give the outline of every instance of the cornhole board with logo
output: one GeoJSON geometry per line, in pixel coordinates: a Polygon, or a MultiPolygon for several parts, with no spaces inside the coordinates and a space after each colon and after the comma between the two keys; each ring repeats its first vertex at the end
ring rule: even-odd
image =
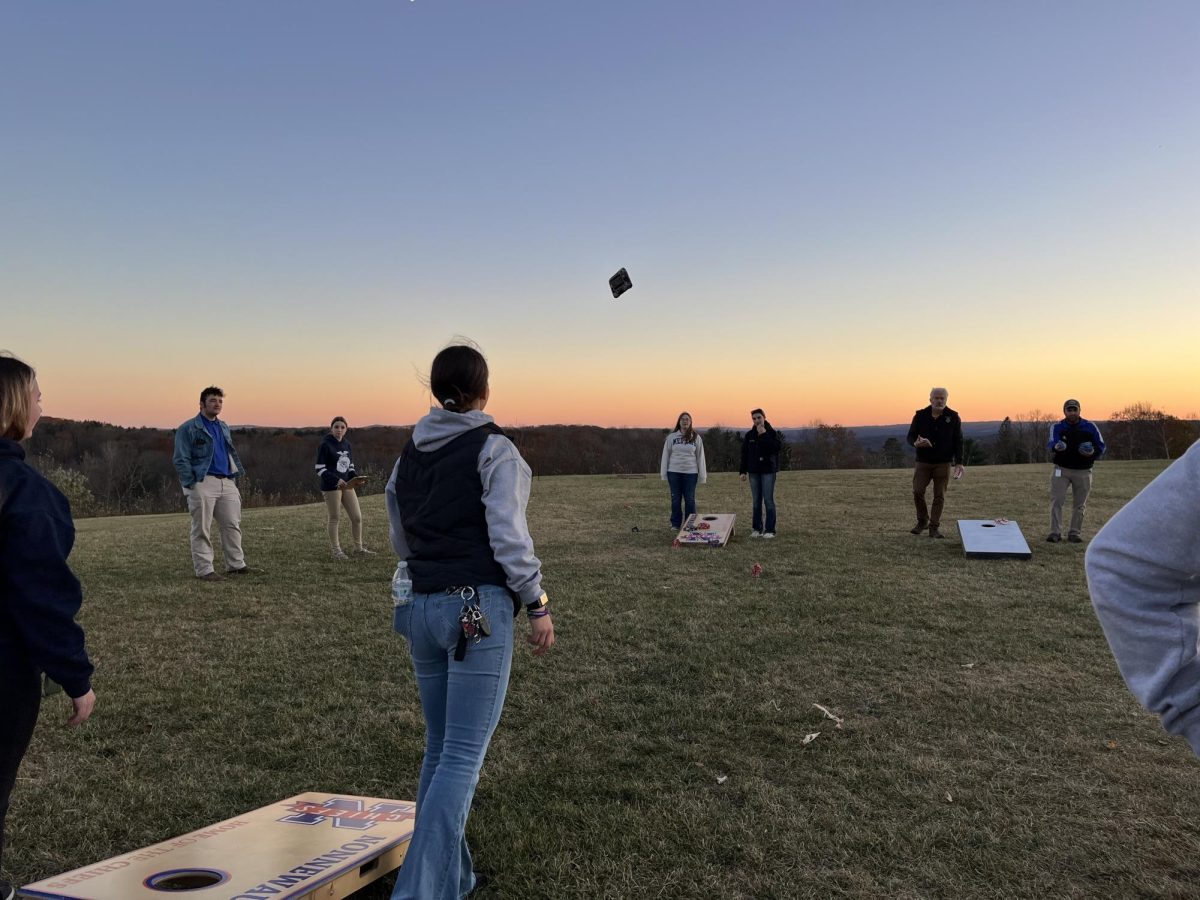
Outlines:
{"type": "Polygon", "coordinates": [[[958,527],[963,544],[965,557],[969,559],[1031,559],[1032,553],[1016,521],[1004,519],[990,520],[958,520],[958,527]]]}
{"type": "Polygon", "coordinates": [[[198,897],[207,900],[340,900],[402,865],[411,838],[415,816],[414,803],[387,799],[307,792],[187,834],[22,887],[18,896],[59,900],[127,900],[198,897]]]}
{"type": "Polygon", "coordinates": [[[717,548],[725,546],[733,534],[736,514],[705,514],[697,513],[688,516],[673,543],[672,547],[691,546],[712,547],[717,548]]]}

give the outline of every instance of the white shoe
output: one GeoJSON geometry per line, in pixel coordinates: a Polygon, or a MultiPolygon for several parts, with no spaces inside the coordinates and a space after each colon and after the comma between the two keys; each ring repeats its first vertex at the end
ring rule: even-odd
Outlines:
{"type": "Polygon", "coordinates": [[[348,556],[339,548],[334,548],[331,553],[333,560],[347,560],[348,556]]]}
{"type": "Polygon", "coordinates": [[[775,532],[766,532],[761,535],[765,539],[772,539],[776,537],[775,532]]]}
{"type": "Polygon", "coordinates": [[[762,536],[760,532],[756,530],[752,530],[750,534],[750,538],[758,538],[762,536]]]}
{"type": "Polygon", "coordinates": [[[375,551],[369,549],[364,546],[355,549],[353,552],[358,555],[377,555],[375,551]]]}

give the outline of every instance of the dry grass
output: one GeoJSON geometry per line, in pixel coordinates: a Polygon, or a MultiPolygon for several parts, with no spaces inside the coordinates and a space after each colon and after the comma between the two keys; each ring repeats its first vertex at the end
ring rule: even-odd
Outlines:
{"type": "MultiPolygon", "coordinates": [[[[738,512],[742,531],[726,550],[670,549],[665,485],[657,478],[565,477],[536,481],[530,517],[555,609],[559,644],[549,658],[534,660],[520,646],[508,705],[482,778],[470,828],[480,867],[495,874],[494,897],[1130,897],[1194,895],[1200,879],[1200,769],[1184,742],[1166,737],[1125,692],[1087,601],[1080,546],[1042,543],[1048,520],[1046,466],[975,468],[949,492],[943,542],[914,537],[906,471],[784,473],[779,480],[780,537],[772,543],[747,539],[748,491],[733,475],[718,475],[698,491],[702,510],[738,512]],[[1019,520],[1036,556],[1029,562],[964,560],[952,521],[1002,515],[1019,520]],[[845,718],[840,730],[813,703],[845,718]]],[[[49,702],[14,796],[7,866],[26,882],[150,843],[306,789],[407,798],[414,793],[423,728],[403,643],[389,632],[388,556],[336,564],[325,552],[322,508],[315,506],[248,511],[244,522],[249,559],[266,574],[212,586],[191,580],[184,516],[83,521],[74,562],[86,586],[85,622],[98,666],[99,711],[82,732],[61,729],[61,698],[49,702]]],[[[1086,529],[1090,533],[1153,476],[1161,463],[1104,463],[1098,472],[1086,529]]],[[[370,542],[384,550],[386,528],[379,497],[365,502],[370,542]]]]}

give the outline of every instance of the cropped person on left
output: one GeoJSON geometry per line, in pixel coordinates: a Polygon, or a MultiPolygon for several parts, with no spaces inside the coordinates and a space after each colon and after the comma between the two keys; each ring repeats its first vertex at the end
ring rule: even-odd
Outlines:
{"type": "MultiPolygon", "coordinates": [[[[66,563],[74,542],[75,531],[67,499],[57,488],[25,462],[25,452],[20,443],[30,437],[41,415],[41,394],[34,369],[10,355],[0,355],[0,862],[4,847],[4,825],[18,769],[32,736],[42,697],[42,672],[62,688],[71,699],[72,713],[66,724],[77,726],[90,716],[96,699],[90,683],[93,668],[86,651],[83,629],[74,621],[82,602],[81,585],[66,563]]],[[[12,900],[13,885],[0,879],[0,900],[12,900]]]]}

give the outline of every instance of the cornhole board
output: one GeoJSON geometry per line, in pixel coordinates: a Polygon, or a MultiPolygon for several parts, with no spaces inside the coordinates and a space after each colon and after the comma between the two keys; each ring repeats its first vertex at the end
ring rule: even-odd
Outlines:
{"type": "Polygon", "coordinates": [[[1016,521],[1002,519],[986,520],[958,520],[958,526],[964,549],[965,557],[969,559],[1032,559],[1032,553],[1016,521]]]}
{"type": "Polygon", "coordinates": [[[415,818],[415,803],[347,795],[308,792],[166,841],[22,887],[19,897],[61,900],[137,900],[141,898],[189,897],[223,900],[340,900],[400,866],[408,849],[415,818]]]}
{"type": "Polygon", "coordinates": [[[736,514],[707,514],[698,513],[687,516],[679,533],[672,543],[672,547],[691,546],[710,547],[715,548],[724,547],[732,536],[736,518],[736,514]]]}

